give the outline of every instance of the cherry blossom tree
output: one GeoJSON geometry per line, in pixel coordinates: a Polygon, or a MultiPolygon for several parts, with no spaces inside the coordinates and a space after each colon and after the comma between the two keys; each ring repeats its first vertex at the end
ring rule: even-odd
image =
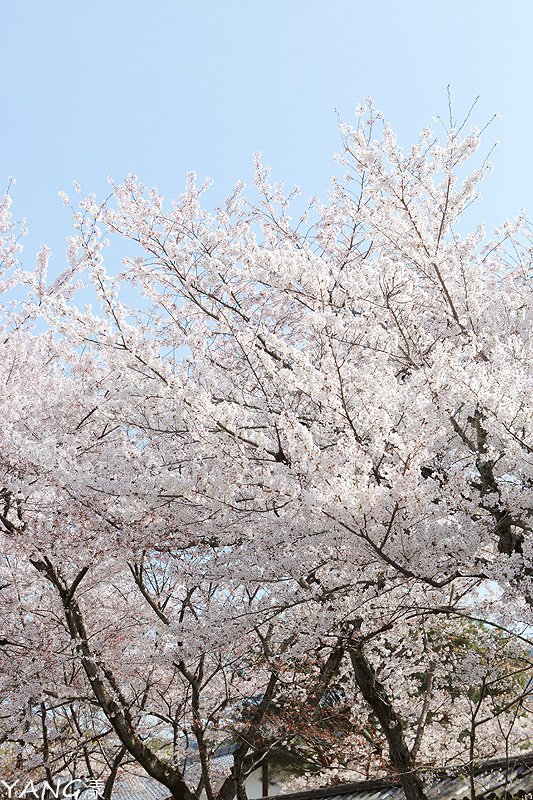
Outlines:
{"type": "MultiPolygon", "coordinates": [[[[461,215],[475,201],[486,164],[466,174],[466,159],[476,158],[480,133],[452,123],[441,137],[427,128],[406,153],[373,105],[360,109],[356,127],[342,126],[342,178],[334,180],[327,205],[315,200],[293,220],[289,211],[295,196],[270,183],[269,169],[256,159],[256,198],[248,201],[240,184],[223,207],[210,214],[202,205],[203,190],[191,175],[184,193],[170,204],[131,175],[100,205],[92,195],[71,202],[75,230],[67,249],[68,268],[54,282],[47,279],[48,250],[40,252],[36,272],[14,274],[27,296],[5,315],[2,424],[3,625],[4,749],[15,770],[75,768],[83,757],[88,774],[112,780],[123,759],[133,759],[180,800],[246,798],[245,779],[276,746],[298,749],[323,769],[345,768],[359,758],[397,776],[409,800],[425,798],[421,770],[445,764],[449,753],[466,760],[513,751],[527,743],[529,626],[532,616],[530,322],[531,229],[525,217],[504,224],[488,240],[482,226],[465,235],[461,215]],[[233,769],[220,774],[215,752],[230,737],[235,744],[233,769]],[[346,748],[337,748],[326,718],[333,702],[332,720],[346,732],[346,748]],[[500,703],[492,689],[496,675],[506,688],[500,703]],[[113,268],[121,243],[128,254],[120,270],[113,268]],[[294,714],[306,717],[298,731],[294,714]]],[[[3,208],[3,263],[13,271],[18,245],[5,200],[3,208]]]]}

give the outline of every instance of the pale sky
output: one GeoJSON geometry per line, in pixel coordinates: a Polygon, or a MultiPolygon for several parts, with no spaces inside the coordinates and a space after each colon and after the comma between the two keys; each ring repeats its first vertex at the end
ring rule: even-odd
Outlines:
{"type": "Polygon", "coordinates": [[[67,210],[56,197],[59,189],[70,191],[74,179],[99,196],[106,194],[108,174],[119,180],[132,171],[148,185],[157,185],[169,198],[181,192],[188,169],[216,180],[209,196],[215,206],[239,179],[250,181],[252,153],[259,149],[278,180],[302,186],[305,195],[324,195],[336,166],[332,157],[340,146],[336,115],[349,122],[360,99],[371,94],[406,146],[435,115],[447,115],[446,85],[451,84],[457,117],[465,112],[477,95],[482,95],[472,121],[481,126],[497,111],[504,117],[487,131],[487,149],[495,138],[501,142],[492,158],[496,171],[483,183],[484,198],[474,215],[492,225],[526,207],[532,208],[533,159],[530,151],[533,114],[531,101],[533,4],[530,0],[327,0],[149,0],[88,0],[3,0],[0,11],[2,125],[0,131],[0,192],[12,175],[18,179],[13,191],[15,215],[27,218],[30,231],[23,262],[29,268],[36,248],[46,241],[54,250],[54,268],[62,268],[65,236],[71,231],[67,210]]]}

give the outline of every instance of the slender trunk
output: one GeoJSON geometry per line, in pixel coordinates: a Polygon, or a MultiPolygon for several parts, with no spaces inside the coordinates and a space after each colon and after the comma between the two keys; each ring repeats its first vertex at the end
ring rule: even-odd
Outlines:
{"type": "Polygon", "coordinates": [[[127,752],[126,746],[122,745],[119,749],[113,761],[111,769],[105,784],[102,796],[104,800],[111,800],[114,784],[122,761],[127,752]]]}
{"type": "Polygon", "coordinates": [[[376,716],[388,743],[391,763],[396,770],[404,792],[406,800],[427,800],[422,782],[416,771],[411,754],[405,740],[401,720],[397,715],[387,695],[385,688],[378,680],[374,668],[365,656],[361,648],[354,644],[348,648],[355,678],[362,695],[376,716]]]}
{"type": "Polygon", "coordinates": [[[434,678],[436,667],[436,663],[432,661],[429,666],[429,669],[427,675],[427,685],[421,713],[419,719],[415,740],[411,750],[411,758],[415,760],[419,752],[422,741],[429,710],[434,678]]]}
{"type": "Polygon", "coordinates": [[[261,770],[262,797],[264,798],[269,796],[269,779],[268,760],[265,759],[262,765],[261,770]]]}
{"type": "Polygon", "coordinates": [[[233,766],[235,781],[236,795],[236,800],[248,800],[245,783],[246,777],[243,760],[239,756],[235,756],[234,759],[234,768],[233,766]]]}
{"type": "Polygon", "coordinates": [[[176,662],[176,666],[189,683],[191,690],[191,699],[193,720],[192,729],[197,741],[202,773],[202,784],[207,800],[213,800],[214,796],[211,784],[209,765],[208,750],[205,738],[200,705],[200,693],[203,675],[205,656],[201,655],[196,675],[188,669],[183,661],[176,662]]]}
{"type": "Polygon", "coordinates": [[[45,765],[45,774],[48,785],[53,786],[54,782],[51,770],[48,762],[49,754],[49,745],[48,730],[46,722],[46,717],[47,711],[45,703],[41,702],[40,706],[41,712],[42,735],[43,741],[43,761],[45,765]]]}
{"type": "Polygon", "coordinates": [[[235,797],[239,800],[247,800],[246,792],[244,784],[249,768],[257,755],[253,750],[252,741],[272,701],[278,681],[278,674],[274,671],[271,675],[263,697],[256,709],[245,732],[240,735],[241,742],[234,752],[234,765],[230,774],[224,781],[217,794],[216,800],[231,800],[235,797]]]}
{"type": "Polygon", "coordinates": [[[336,645],[331,651],[325,663],[321,669],[315,686],[307,697],[307,704],[314,708],[318,707],[326,692],[331,682],[337,673],[342,662],[345,652],[344,645],[336,645]]]}

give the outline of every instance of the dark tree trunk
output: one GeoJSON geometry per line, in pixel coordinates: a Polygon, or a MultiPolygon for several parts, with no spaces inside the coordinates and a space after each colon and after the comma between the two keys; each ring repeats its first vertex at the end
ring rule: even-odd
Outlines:
{"type": "Polygon", "coordinates": [[[412,757],[404,738],[402,724],[387,696],[385,688],[378,680],[374,668],[366,658],[361,648],[354,645],[348,648],[356,682],[364,698],[376,716],[388,743],[391,762],[397,773],[407,800],[427,800],[422,782],[415,769],[412,757]]]}

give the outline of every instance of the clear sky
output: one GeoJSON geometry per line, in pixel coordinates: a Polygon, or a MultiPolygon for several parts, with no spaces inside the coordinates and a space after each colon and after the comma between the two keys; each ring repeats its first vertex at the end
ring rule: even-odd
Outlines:
{"type": "Polygon", "coordinates": [[[252,152],[260,150],[280,181],[300,184],[306,194],[324,195],[336,166],[331,157],[340,147],[336,115],[350,122],[357,102],[371,94],[407,146],[434,115],[447,113],[446,85],[451,82],[456,114],[466,111],[476,95],[482,95],[473,121],[482,125],[497,111],[504,118],[489,129],[487,143],[496,138],[502,141],[492,159],[496,170],[485,182],[478,217],[491,225],[525,207],[532,208],[533,162],[532,150],[533,2],[525,0],[196,0],[3,0],[0,9],[2,123],[0,129],[0,190],[12,174],[18,180],[14,193],[16,216],[27,216],[30,232],[23,264],[29,268],[35,248],[45,242],[53,247],[55,269],[62,267],[65,237],[70,229],[68,210],[57,200],[58,189],[70,190],[73,180],[102,197],[108,174],[118,180],[133,171],[148,185],[157,185],[169,198],[180,193],[188,169],[215,179],[211,202],[217,203],[238,179],[250,180],[252,152]]]}

